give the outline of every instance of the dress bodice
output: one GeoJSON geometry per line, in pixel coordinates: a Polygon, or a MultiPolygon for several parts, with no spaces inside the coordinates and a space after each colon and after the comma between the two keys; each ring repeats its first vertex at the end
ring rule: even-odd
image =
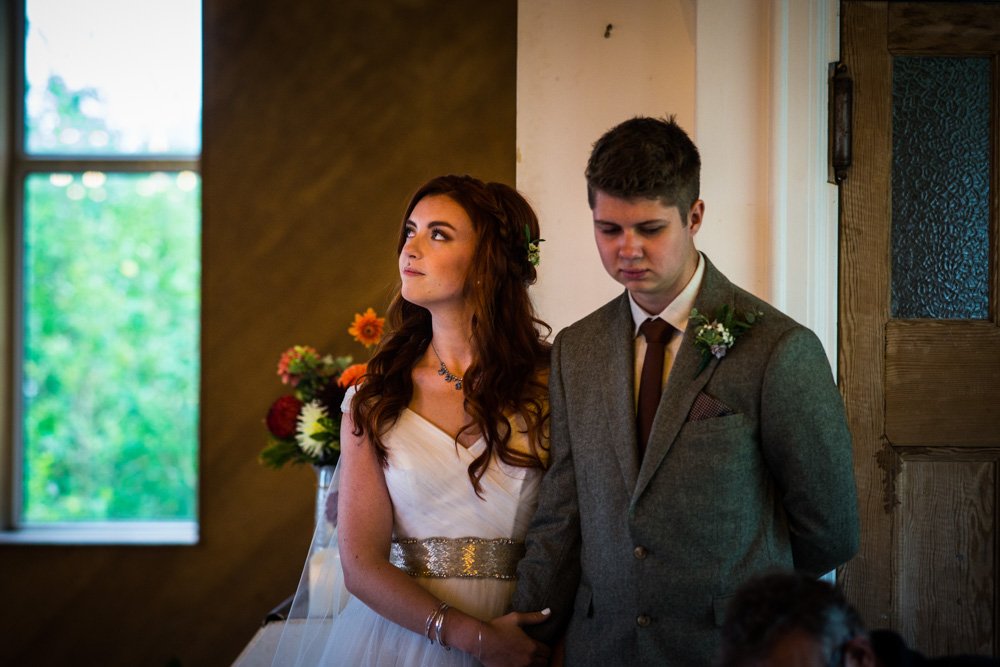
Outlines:
{"type": "MultiPolygon", "coordinates": [[[[384,440],[389,453],[385,479],[393,505],[395,537],[478,537],[523,539],[533,511],[541,474],[541,470],[510,466],[494,458],[480,482],[483,493],[478,497],[468,474],[469,465],[485,450],[485,441],[480,439],[467,448],[457,444],[451,436],[415,412],[406,408],[384,440]]],[[[523,434],[514,432],[512,438],[524,438],[523,434]]]]}

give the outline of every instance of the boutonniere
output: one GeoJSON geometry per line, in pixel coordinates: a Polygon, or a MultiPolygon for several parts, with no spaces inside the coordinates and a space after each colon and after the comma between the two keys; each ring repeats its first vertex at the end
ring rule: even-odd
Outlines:
{"type": "Polygon", "coordinates": [[[711,320],[696,309],[692,309],[690,317],[691,322],[697,325],[694,331],[694,343],[702,355],[702,361],[696,376],[706,367],[712,357],[722,359],[733,345],[738,337],[747,330],[764,314],[760,311],[755,309],[739,314],[727,305],[723,305],[717,311],[715,317],[711,320]]]}

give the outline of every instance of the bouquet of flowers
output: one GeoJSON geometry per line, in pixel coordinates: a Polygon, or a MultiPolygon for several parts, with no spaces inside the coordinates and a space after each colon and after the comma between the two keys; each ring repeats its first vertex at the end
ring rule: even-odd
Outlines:
{"type": "MultiPolygon", "coordinates": [[[[270,440],[258,457],[264,465],[277,469],[288,463],[307,463],[317,465],[335,465],[340,456],[340,444],[341,404],[348,388],[366,372],[366,363],[354,363],[351,356],[320,355],[312,346],[296,345],[286,350],[280,357],[277,372],[283,383],[291,388],[291,393],[279,397],[271,405],[265,418],[270,440]]],[[[384,319],[377,316],[373,309],[368,308],[365,313],[357,313],[348,332],[368,349],[376,345],[382,337],[384,319]]]]}

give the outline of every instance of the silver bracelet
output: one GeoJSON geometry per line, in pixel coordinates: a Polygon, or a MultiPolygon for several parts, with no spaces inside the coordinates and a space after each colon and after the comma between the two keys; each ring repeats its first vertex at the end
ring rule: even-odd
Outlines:
{"type": "Polygon", "coordinates": [[[439,614],[443,613],[442,608],[447,608],[448,605],[442,601],[428,616],[426,620],[424,634],[432,645],[435,643],[432,632],[435,626],[436,620],[439,614]]]}
{"type": "Polygon", "coordinates": [[[424,635],[427,637],[431,644],[433,644],[433,639],[431,635],[431,629],[434,617],[436,614],[436,607],[428,616],[425,626],[425,630],[424,635]]]}
{"type": "Polygon", "coordinates": [[[484,623],[481,619],[479,623],[478,636],[478,649],[477,660],[482,663],[482,632],[484,623]]]}
{"type": "Polygon", "coordinates": [[[439,608],[435,625],[435,632],[437,641],[440,646],[446,650],[451,651],[450,647],[445,642],[443,636],[443,629],[445,617],[445,613],[450,606],[443,602],[439,608]]]}

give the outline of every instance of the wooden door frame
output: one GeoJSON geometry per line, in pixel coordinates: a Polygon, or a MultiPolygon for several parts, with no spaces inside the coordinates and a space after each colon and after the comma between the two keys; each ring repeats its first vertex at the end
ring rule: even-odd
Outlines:
{"type": "MultiPolygon", "coordinates": [[[[859,221],[886,218],[891,214],[890,203],[884,196],[873,196],[871,192],[884,193],[890,186],[890,171],[870,156],[891,155],[891,114],[883,97],[875,104],[853,105],[852,143],[866,150],[853,152],[853,163],[841,188],[842,204],[851,206],[840,221],[841,271],[839,278],[843,298],[839,310],[840,336],[838,375],[843,396],[865,396],[867,400],[847,401],[848,417],[855,443],[855,472],[861,508],[876,506],[884,510],[873,515],[862,515],[862,550],[840,574],[848,591],[866,591],[866,598],[860,609],[870,626],[884,627],[893,625],[893,590],[878,583],[891,580],[893,544],[892,508],[897,501],[894,486],[899,469],[898,459],[885,437],[884,398],[881,381],[885,374],[884,359],[885,322],[890,318],[889,290],[870,290],[869,283],[887,284],[889,279],[888,229],[880,230],[878,238],[859,221]],[[878,454],[859,449],[858,443],[879,442],[878,454]],[[844,271],[845,266],[866,267],[865,271],[851,274],[844,271]],[[847,305],[863,301],[866,307],[853,309],[847,305]],[[850,374],[851,368],[866,368],[866,373],[850,374]],[[877,495],[876,503],[865,501],[877,495]]],[[[866,67],[855,62],[851,45],[844,42],[842,55],[858,97],[869,89],[891,91],[891,73],[888,67],[866,67]]],[[[872,8],[867,25],[871,27],[872,39],[878,39],[879,30],[885,32],[885,12],[872,8]]]]}

